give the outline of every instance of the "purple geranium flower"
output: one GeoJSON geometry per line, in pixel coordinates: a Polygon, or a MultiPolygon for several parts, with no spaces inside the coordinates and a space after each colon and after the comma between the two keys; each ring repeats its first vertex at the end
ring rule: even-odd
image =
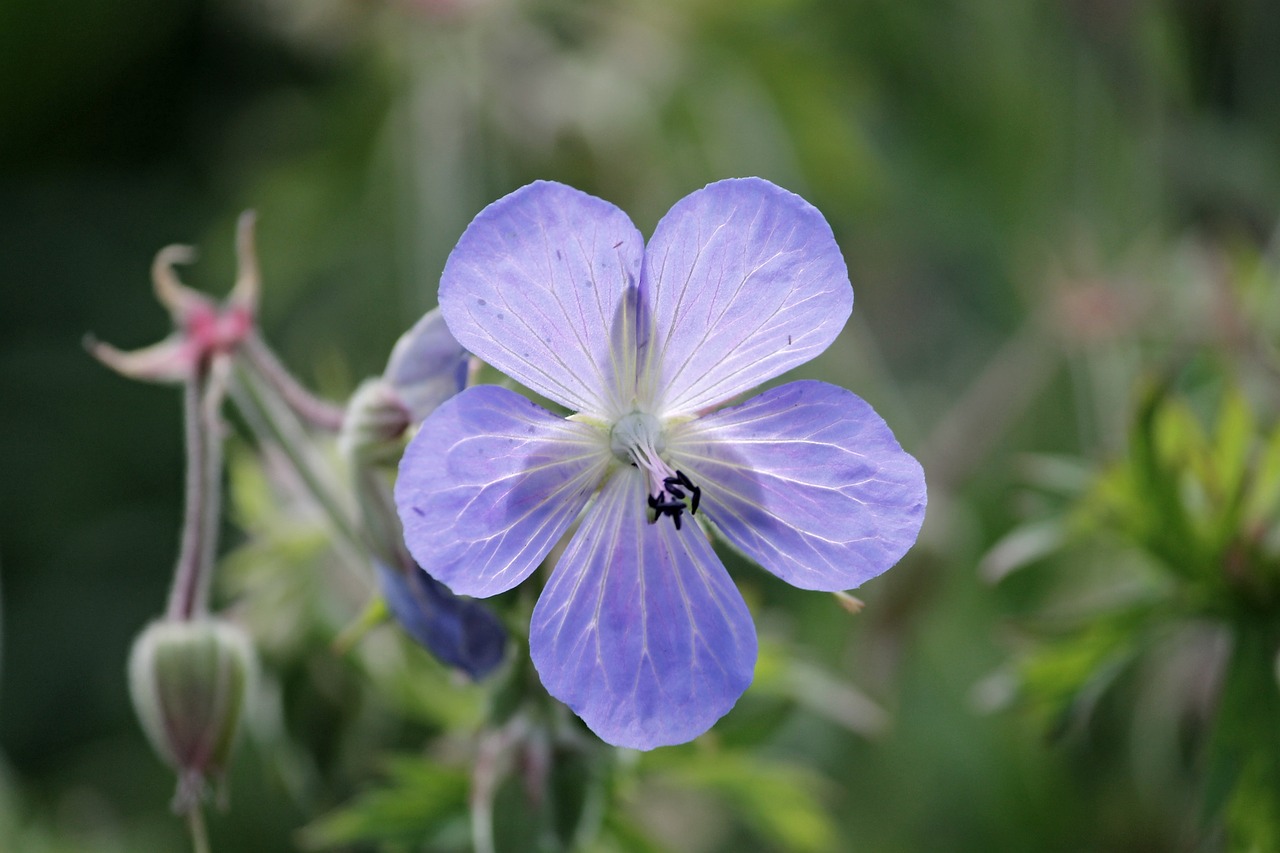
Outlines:
{"type": "Polygon", "coordinates": [[[758,648],[748,610],[697,520],[709,519],[725,538],[771,572],[801,588],[833,591],[851,588],[891,567],[915,541],[927,501],[922,470],[865,401],[840,388],[813,380],[789,383],[719,412],[716,407],[820,353],[833,341],[851,312],[853,294],[842,257],[824,217],[804,200],[758,178],[717,182],[683,199],[660,221],[648,246],[625,214],[612,205],[560,184],[536,182],[488,206],[469,226],[448,260],[440,286],[440,306],[451,332],[465,348],[538,393],[577,412],[566,420],[503,387],[477,386],[449,399],[426,420],[402,459],[395,495],[410,550],[431,573],[458,593],[485,597],[511,589],[537,567],[585,507],[586,511],[537,602],[530,630],[530,654],[545,686],[609,743],[643,749],[687,741],[702,733],[731,708],[751,680],[758,648]]]}

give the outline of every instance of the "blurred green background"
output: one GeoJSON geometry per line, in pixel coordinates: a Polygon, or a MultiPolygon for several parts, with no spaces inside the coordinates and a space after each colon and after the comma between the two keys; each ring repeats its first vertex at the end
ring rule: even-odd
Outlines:
{"type": "MultiPolygon", "coordinates": [[[[801,707],[782,710],[757,750],[806,769],[835,833],[813,846],[873,851],[1222,849],[1199,738],[1181,722],[1151,733],[1139,694],[1103,700],[1079,726],[1020,700],[1018,660],[1037,641],[1023,624],[1060,590],[1047,572],[993,582],[1009,555],[991,548],[1062,501],[1045,483],[1089,477],[1124,454],[1143,381],[1168,376],[1196,404],[1238,384],[1263,425],[1277,421],[1275,233],[1280,196],[1280,5],[1262,0],[659,0],[632,3],[555,0],[53,0],[0,6],[0,850],[184,850],[182,827],[166,810],[173,780],[148,749],[128,704],[123,668],[132,636],[162,608],[177,545],[183,483],[179,393],[124,381],[91,360],[80,344],[88,331],[127,349],[161,339],[168,324],[147,283],[152,253],[173,241],[199,245],[202,261],[183,274],[193,285],[222,294],[233,280],[232,227],[240,209],[258,210],[265,334],[305,382],[337,399],[380,369],[397,335],[433,304],[439,270],[466,222],[488,202],[537,177],[565,181],[620,205],[644,232],[682,195],[723,176],[760,175],[801,194],[826,214],[847,257],[856,296],[854,318],[831,350],[796,373],[841,383],[870,401],[926,467],[931,503],[922,541],[901,565],[860,592],[870,606],[857,616],[735,564],[765,637],[851,682],[887,712],[888,727],[870,732],[801,707]]],[[[298,828],[316,817],[266,769],[271,760],[248,746],[232,783],[232,811],[213,817],[215,850],[291,850],[298,828]]],[[[738,829],[671,802],[675,849],[743,849],[738,829]]],[[[1055,557],[1058,574],[1106,574],[1114,552],[1055,557]]],[[[756,844],[787,850],[786,833],[756,844]]]]}

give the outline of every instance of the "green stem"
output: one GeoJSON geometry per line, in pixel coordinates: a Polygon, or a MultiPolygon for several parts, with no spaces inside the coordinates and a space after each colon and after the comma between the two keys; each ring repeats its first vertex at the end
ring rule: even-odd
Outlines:
{"type": "Polygon", "coordinates": [[[311,497],[326,515],[334,528],[347,545],[356,552],[370,551],[370,545],[360,531],[313,458],[308,438],[292,411],[278,404],[265,388],[252,363],[239,362],[232,394],[246,422],[261,443],[270,443],[279,447],[311,497]]]}
{"type": "Polygon", "coordinates": [[[192,838],[193,849],[194,853],[210,853],[210,845],[206,826],[203,817],[202,809],[197,805],[188,810],[188,824],[192,838]]]}
{"type": "Polygon", "coordinates": [[[374,469],[353,459],[351,462],[361,521],[370,539],[370,544],[376,557],[388,566],[398,568],[402,571],[416,570],[417,565],[403,544],[403,531],[388,486],[374,469]]]}

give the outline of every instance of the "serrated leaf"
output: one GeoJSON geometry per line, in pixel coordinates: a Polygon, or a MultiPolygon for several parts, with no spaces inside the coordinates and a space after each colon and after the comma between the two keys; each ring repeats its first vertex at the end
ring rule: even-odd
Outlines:
{"type": "Polygon", "coordinates": [[[1166,385],[1148,391],[1140,406],[1131,435],[1129,467],[1132,473],[1133,492],[1127,505],[1133,515],[1121,519],[1120,529],[1161,559],[1170,570],[1184,577],[1192,576],[1202,564],[1196,539],[1182,499],[1182,474],[1189,460],[1205,448],[1203,432],[1190,410],[1181,402],[1170,398],[1166,385]]]}

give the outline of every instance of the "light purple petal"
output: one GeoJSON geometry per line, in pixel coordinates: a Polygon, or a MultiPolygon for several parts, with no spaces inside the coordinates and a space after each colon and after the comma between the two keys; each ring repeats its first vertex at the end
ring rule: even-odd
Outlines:
{"type": "Polygon", "coordinates": [[[818,355],[836,338],[852,310],[853,294],[844,260],[823,215],[803,199],[759,178],[716,182],[678,202],[658,224],[645,256],[640,300],[649,322],[642,323],[639,396],[664,414],[692,414],[721,403],[818,355]]]}
{"type": "Polygon", "coordinates": [[[613,205],[561,184],[538,181],[491,204],[469,225],[449,258],[440,283],[439,304],[456,339],[472,353],[537,392],[576,411],[605,416],[629,410],[634,388],[636,346],[634,300],[643,251],[643,239],[625,214],[613,205]]]}
{"type": "Polygon", "coordinates": [[[772,389],[736,406],[677,427],[667,439],[668,459],[702,489],[701,508],[730,541],[765,568],[797,587],[832,591],[852,588],[892,567],[915,541],[925,513],[926,491],[922,467],[898,445],[887,425],[866,402],[842,388],[816,381],[797,381],[772,389]]]}
{"type": "Polygon", "coordinates": [[[456,394],[465,387],[469,356],[450,332],[438,308],[427,313],[396,342],[383,375],[396,391],[409,410],[413,423],[419,423],[446,399],[456,394]]]}
{"type": "Polygon", "coordinates": [[[648,523],[644,479],[637,470],[624,467],[611,476],[557,566],[534,610],[530,631],[530,654],[547,690],[574,710],[597,735],[613,745],[642,749],[685,742],[701,734],[732,707],[752,679],[757,649],[754,627],[745,604],[699,526],[687,520],[679,532],[667,517],[648,523]]]}
{"type": "Polygon", "coordinates": [[[395,499],[410,552],[425,570],[459,594],[483,597],[503,592],[527,577],[548,553],[600,483],[610,458],[607,435],[594,427],[558,418],[520,395],[495,386],[475,386],[446,401],[424,423],[405,451],[395,489],[395,499]]]}

